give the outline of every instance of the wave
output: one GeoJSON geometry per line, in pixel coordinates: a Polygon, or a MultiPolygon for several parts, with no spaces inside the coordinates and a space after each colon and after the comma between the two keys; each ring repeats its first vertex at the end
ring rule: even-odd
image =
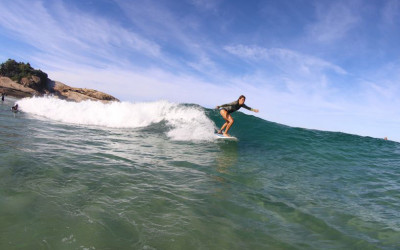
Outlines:
{"type": "MultiPolygon", "coordinates": [[[[143,128],[158,124],[156,131],[166,134],[171,140],[188,141],[214,141],[214,130],[225,122],[217,111],[204,108],[194,104],[178,104],[163,100],[151,102],[116,102],[104,103],[96,101],[70,102],[52,97],[33,97],[19,100],[20,109],[24,112],[52,120],[71,124],[106,127],[111,128],[143,128]]],[[[337,132],[333,132],[296,128],[264,120],[260,118],[240,112],[236,112],[232,114],[235,121],[229,133],[239,138],[242,143],[249,142],[258,143],[261,148],[274,146],[290,145],[290,149],[299,148],[303,151],[308,148],[318,151],[324,149],[328,152],[332,150],[332,146],[345,147],[352,145],[357,147],[361,144],[373,144],[380,145],[384,140],[337,132]]],[[[385,145],[393,145],[394,142],[386,142],[385,145]]]]}
{"type": "Polygon", "coordinates": [[[116,102],[104,103],[96,101],[70,102],[52,97],[34,97],[22,99],[17,102],[21,111],[42,117],[52,120],[70,124],[99,126],[111,128],[141,128],[149,126],[153,124],[164,122],[169,129],[166,133],[168,137],[174,140],[188,141],[197,140],[213,140],[215,124],[211,119],[207,117],[203,108],[193,105],[186,105],[173,103],[166,101],[144,102],[140,103],[122,102],[116,102]]]}

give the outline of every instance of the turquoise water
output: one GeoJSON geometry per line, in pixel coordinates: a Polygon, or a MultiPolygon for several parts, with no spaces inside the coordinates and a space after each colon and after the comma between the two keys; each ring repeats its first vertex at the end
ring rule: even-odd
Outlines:
{"type": "Polygon", "coordinates": [[[9,98],[0,108],[0,249],[396,249],[400,248],[400,143],[346,134],[301,129],[284,126],[238,112],[234,114],[235,123],[231,131],[240,141],[221,141],[212,139],[212,131],[208,134],[209,127],[223,125],[217,111],[204,109],[195,105],[181,105],[165,102],[143,103],[122,103],[118,106],[90,103],[73,104],[41,97],[30,101],[18,101],[23,112],[15,114],[9,111],[15,100],[9,98]],[[154,120],[154,113],[161,118],[154,120]]]}

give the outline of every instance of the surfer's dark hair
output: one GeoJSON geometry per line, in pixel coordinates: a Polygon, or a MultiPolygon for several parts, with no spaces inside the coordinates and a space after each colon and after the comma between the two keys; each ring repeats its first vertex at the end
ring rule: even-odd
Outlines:
{"type": "Polygon", "coordinates": [[[241,95],[238,99],[239,102],[239,99],[244,98],[245,99],[247,98],[243,95],[241,95]]]}

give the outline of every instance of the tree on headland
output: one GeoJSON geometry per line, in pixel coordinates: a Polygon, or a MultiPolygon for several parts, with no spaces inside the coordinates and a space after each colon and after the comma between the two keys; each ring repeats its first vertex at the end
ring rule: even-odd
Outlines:
{"type": "Polygon", "coordinates": [[[41,89],[45,87],[48,77],[46,73],[40,70],[37,70],[31,67],[32,66],[28,63],[17,62],[13,59],[9,59],[0,65],[0,75],[11,78],[14,81],[24,85],[30,82],[34,81],[36,86],[34,87],[41,89]],[[36,78],[38,80],[32,80],[36,78]]]}

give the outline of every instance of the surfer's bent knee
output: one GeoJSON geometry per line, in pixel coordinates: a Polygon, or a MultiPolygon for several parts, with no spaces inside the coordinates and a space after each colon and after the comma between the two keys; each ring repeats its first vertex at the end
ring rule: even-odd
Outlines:
{"type": "Polygon", "coordinates": [[[234,121],[231,115],[229,113],[227,116],[227,121],[229,121],[229,123],[234,123],[234,121]]]}

